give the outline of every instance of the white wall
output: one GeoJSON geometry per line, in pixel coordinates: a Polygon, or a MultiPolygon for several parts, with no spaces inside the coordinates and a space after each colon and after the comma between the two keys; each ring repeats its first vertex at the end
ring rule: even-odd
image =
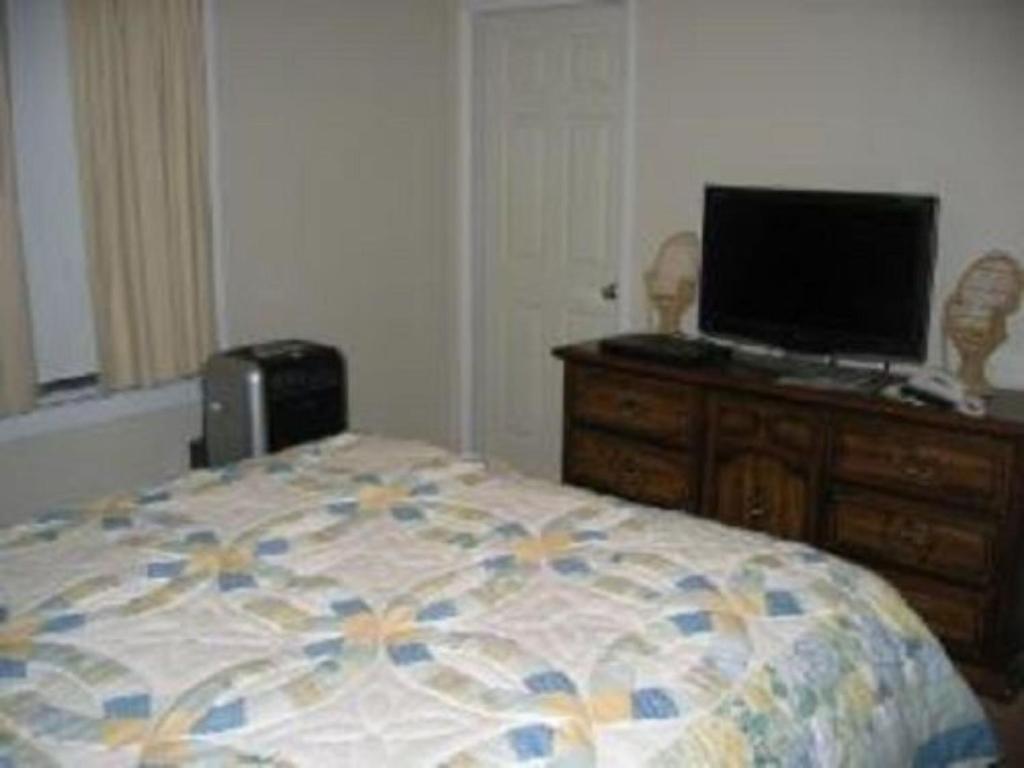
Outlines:
{"type": "MultiPolygon", "coordinates": [[[[1024,3],[1014,0],[637,0],[637,136],[636,268],[647,266],[663,238],[677,230],[699,228],[702,188],[706,181],[934,193],[941,197],[939,256],[932,307],[938,311],[966,263],[991,248],[1007,248],[1024,262],[1024,3]]],[[[1011,339],[992,362],[994,380],[1024,387],[1024,317],[1018,315],[1011,326],[1011,339]]],[[[932,359],[937,362],[940,334],[934,321],[931,336],[932,359]]]]}
{"type": "Polygon", "coordinates": [[[451,128],[454,118],[450,75],[452,6],[447,0],[219,0],[216,4],[217,81],[222,178],[226,314],[231,344],[282,336],[308,337],[339,345],[349,355],[351,420],[356,428],[447,442],[452,435],[449,394],[454,351],[451,328],[454,281],[449,243],[451,211],[451,128]]]}
{"type": "Polygon", "coordinates": [[[0,526],[28,519],[34,512],[65,503],[86,502],[105,494],[157,483],[182,473],[188,467],[188,440],[200,433],[200,409],[196,403],[174,406],[151,412],[0,442],[0,526]]]}

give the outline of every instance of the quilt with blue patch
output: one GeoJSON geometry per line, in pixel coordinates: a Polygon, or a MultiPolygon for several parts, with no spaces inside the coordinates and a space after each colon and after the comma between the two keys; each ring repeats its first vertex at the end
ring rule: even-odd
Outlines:
{"type": "Polygon", "coordinates": [[[929,631],[885,582],[865,570],[806,546],[518,476],[423,444],[348,435],[215,471],[193,472],[165,486],[45,513],[29,524],[0,530],[0,767],[38,766],[564,766],[929,766],[986,764],[997,749],[980,706],[929,631]]]}

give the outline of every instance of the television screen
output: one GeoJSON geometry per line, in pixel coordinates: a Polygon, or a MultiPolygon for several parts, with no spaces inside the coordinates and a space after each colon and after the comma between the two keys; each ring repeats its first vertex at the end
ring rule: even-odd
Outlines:
{"type": "Polygon", "coordinates": [[[716,186],[707,186],[705,194],[699,322],[702,332],[757,342],[808,353],[861,356],[888,359],[923,360],[926,353],[932,273],[935,253],[937,199],[931,196],[786,190],[716,186]]]}

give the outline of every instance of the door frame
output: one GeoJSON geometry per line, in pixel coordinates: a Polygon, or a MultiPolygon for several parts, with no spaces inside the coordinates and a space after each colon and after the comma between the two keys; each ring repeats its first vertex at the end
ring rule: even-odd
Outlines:
{"type": "Polygon", "coordinates": [[[621,330],[628,329],[633,312],[636,276],[633,257],[635,192],[636,0],[459,0],[456,36],[457,119],[456,180],[456,349],[457,373],[452,391],[453,432],[458,450],[469,452],[480,451],[484,426],[482,373],[485,261],[481,234],[482,189],[482,124],[475,68],[480,20],[487,14],[519,10],[595,5],[619,4],[624,12],[623,62],[625,70],[621,164],[622,200],[618,274],[617,326],[621,330]]]}

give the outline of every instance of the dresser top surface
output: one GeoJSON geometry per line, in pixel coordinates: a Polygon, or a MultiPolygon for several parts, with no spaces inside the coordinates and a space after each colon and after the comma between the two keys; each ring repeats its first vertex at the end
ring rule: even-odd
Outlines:
{"type": "Polygon", "coordinates": [[[997,389],[986,399],[987,413],[985,417],[970,417],[936,407],[914,405],[895,401],[879,395],[806,387],[791,383],[779,383],[775,374],[757,370],[728,361],[679,365],[636,358],[602,351],[598,340],[556,348],[552,353],[560,359],[677,381],[688,384],[712,386],[716,388],[773,397],[793,402],[826,405],[865,413],[900,417],[904,420],[948,428],[953,427],[967,431],[1024,437],[1024,390],[997,389]]]}

